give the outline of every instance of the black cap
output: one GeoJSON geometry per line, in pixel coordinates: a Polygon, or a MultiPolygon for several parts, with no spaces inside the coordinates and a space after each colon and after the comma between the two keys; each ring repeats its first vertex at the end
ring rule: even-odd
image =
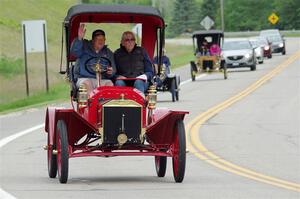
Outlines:
{"type": "Polygon", "coordinates": [[[105,38],[105,32],[103,30],[99,29],[95,30],[92,34],[92,38],[93,40],[96,36],[103,35],[105,38]]]}

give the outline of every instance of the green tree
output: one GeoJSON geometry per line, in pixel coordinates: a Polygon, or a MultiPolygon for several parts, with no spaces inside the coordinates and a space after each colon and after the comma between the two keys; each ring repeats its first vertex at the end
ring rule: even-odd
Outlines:
{"type": "Polygon", "coordinates": [[[274,11],[279,17],[279,21],[277,27],[281,29],[300,29],[300,0],[284,0],[286,1],[280,0],[276,0],[273,4],[274,11]]]}
{"type": "Polygon", "coordinates": [[[219,24],[217,20],[219,19],[218,16],[220,4],[219,5],[219,0],[203,0],[202,4],[201,5],[200,14],[200,18],[199,22],[205,18],[207,16],[209,16],[215,23],[214,27],[212,27],[212,29],[216,29],[216,24],[219,24]]]}
{"type": "Polygon", "coordinates": [[[176,0],[174,3],[174,7],[172,17],[169,28],[168,29],[168,36],[176,36],[180,34],[186,32],[190,32],[199,29],[199,18],[197,6],[195,0],[176,0]]]}
{"type": "Polygon", "coordinates": [[[224,15],[225,27],[225,31],[238,31],[259,30],[263,28],[268,26],[267,18],[271,13],[272,8],[268,0],[232,0],[230,1],[224,1],[224,15]]]}

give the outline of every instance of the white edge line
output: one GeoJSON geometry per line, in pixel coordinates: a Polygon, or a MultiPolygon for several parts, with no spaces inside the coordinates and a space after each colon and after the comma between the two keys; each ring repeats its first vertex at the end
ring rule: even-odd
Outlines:
{"type": "Polygon", "coordinates": [[[4,138],[0,140],[0,148],[1,148],[7,144],[15,139],[17,139],[17,138],[32,132],[45,126],[43,125],[45,124],[40,124],[38,125],[37,125],[28,129],[14,134],[10,136],[4,138]]]}
{"type": "MultiPolygon", "coordinates": [[[[186,84],[190,82],[193,82],[191,81],[193,80],[189,79],[187,80],[186,80],[180,83],[180,86],[186,84]]],[[[202,74],[198,76],[196,76],[196,80],[198,80],[208,75],[206,74],[202,74]]]]}
{"type": "MultiPolygon", "coordinates": [[[[16,133],[10,136],[4,138],[0,140],[0,149],[7,144],[12,141],[20,137],[30,133],[34,131],[44,127],[44,124],[40,124],[26,130],[16,133]]],[[[0,187],[0,198],[3,199],[16,199],[16,197],[12,196],[12,195],[5,191],[0,187]]]]}

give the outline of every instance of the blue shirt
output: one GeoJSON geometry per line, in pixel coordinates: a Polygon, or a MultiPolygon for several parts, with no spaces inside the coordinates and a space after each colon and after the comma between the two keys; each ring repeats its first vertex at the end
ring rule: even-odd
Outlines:
{"type": "Polygon", "coordinates": [[[102,78],[104,79],[108,79],[112,77],[116,71],[116,68],[113,54],[111,50],[105,45],[98,53],[94,50],[92,43],[92,41],[84,40],[79,40],[77,37],[72,43],[70,51],[72,55],[76,57],[77,58],[77,62],[79,65],[79,77],[96,78],[96,74],[95,73],[91,73],[92,69],[86,69],[86,67],[92,67],[92,65],[91,64],[96,62],[99,58],[100,57],[104,57],[108,58],[111,62],[111,66],[113,70],[113,74],[111,75],[107,75],[106,73],[102,74],[102,78]]]}

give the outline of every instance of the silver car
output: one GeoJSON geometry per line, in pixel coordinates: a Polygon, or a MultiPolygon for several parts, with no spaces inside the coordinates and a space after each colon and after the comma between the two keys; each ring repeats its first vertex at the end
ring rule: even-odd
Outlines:
{"type": "Polygon", "coordinates": [[[222,48],[222,58],[224,63],[227,68],[232,68],[249,67],[252,71],[256,70],[256,61],[257,63],[255,52],[249,40],[234,40],[230,41],[225,41],[222,48]]]}
{"type": "Polygon", "coordinates": [[[255,48],[254,51],[255,49],[256,58],[258,63],[261,64],[264,62],[264,46],[262,45],[261,44],[258,39],[259,38],[250,38],[249,40],[253,48],[255,48]]]}

